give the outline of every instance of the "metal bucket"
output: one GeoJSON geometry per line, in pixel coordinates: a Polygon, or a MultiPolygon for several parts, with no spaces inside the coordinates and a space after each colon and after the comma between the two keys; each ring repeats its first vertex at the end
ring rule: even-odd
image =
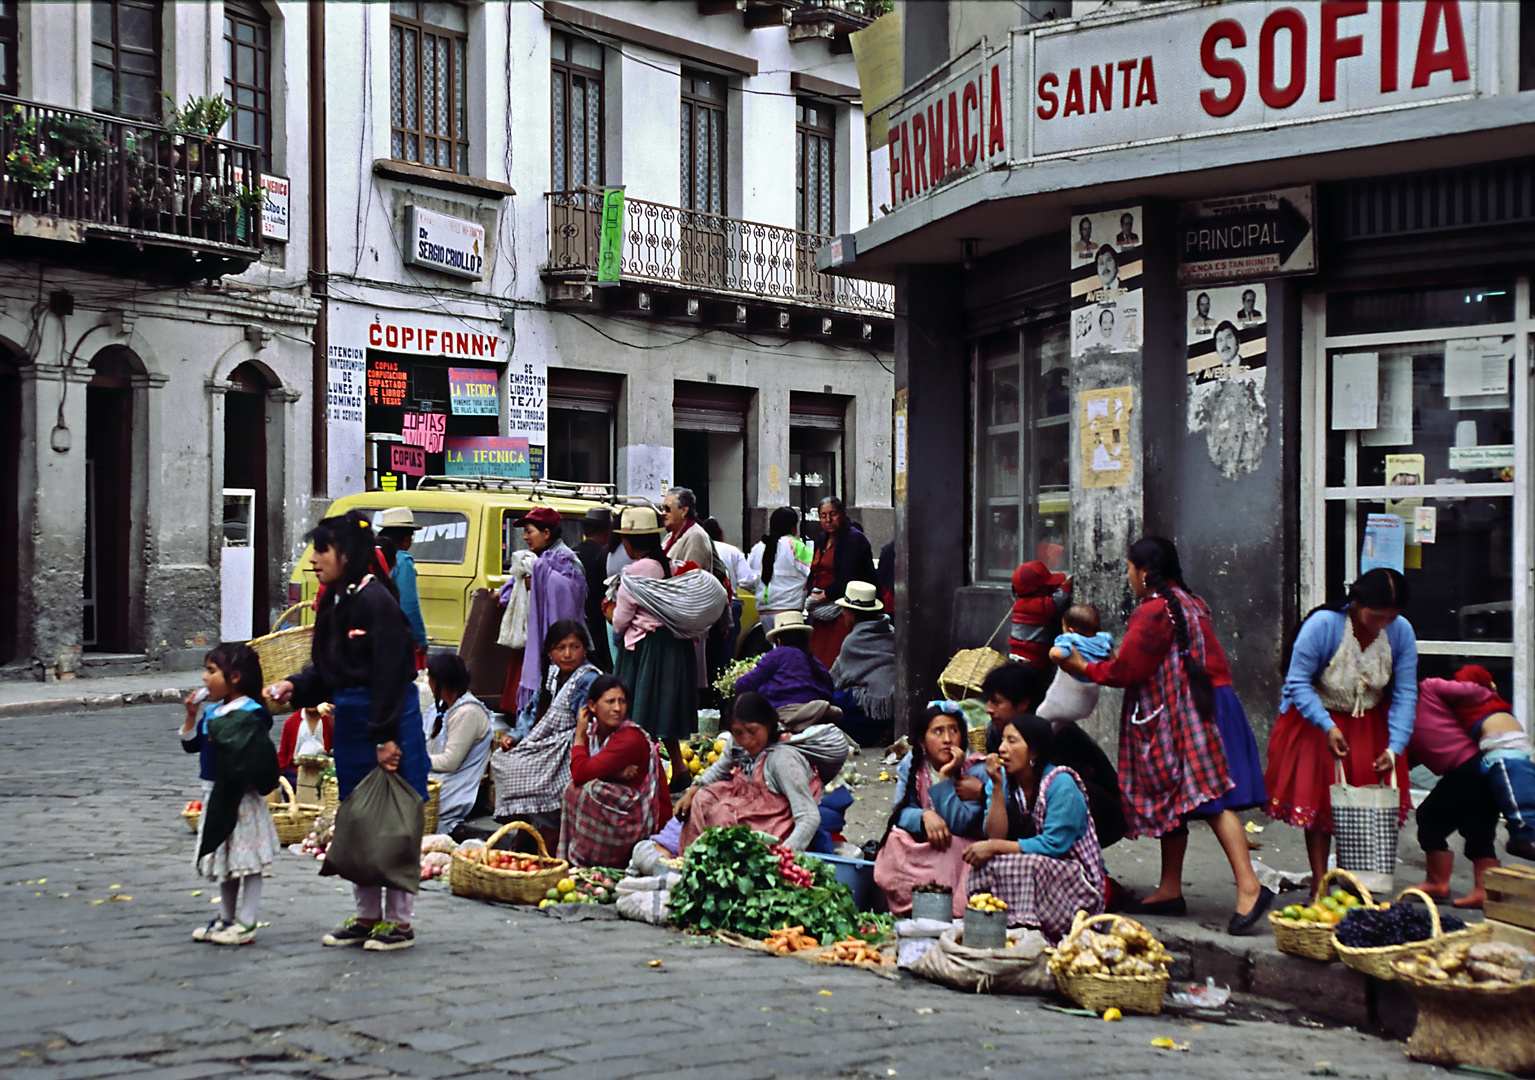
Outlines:
{"type": "Polygon", "coordinates": [[[975,949],[1001,949],[1006,947],[1007,935],[1007,911],[989,912],[973,909],[967,909],[964,916],[964,930],[963,943],[965,947],[975,949]]]}
{"type": "Polygon", "coordinates": [[[951,922],[953,918],[953,901],[951,893],[913,892],[911,918],[916,919],[924,919],[951,922]]]}

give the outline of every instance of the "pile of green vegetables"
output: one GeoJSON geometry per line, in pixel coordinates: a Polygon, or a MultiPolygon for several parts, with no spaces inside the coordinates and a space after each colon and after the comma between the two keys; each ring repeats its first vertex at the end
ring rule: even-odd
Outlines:
{"type": "Polygon", "coordinates": [[[707,829],[687,850],[680,882],[669,891],[672,923],[710,933],[723,930],[758,938],[785,926],[803,926],[804,932],[825,941],[879,937],[888,932],[887,918],[857,912],[849,887],[837,880],[829,865],[811,856],[801,856],[795,861],[812,874],[812,884],[806,887],[787,884],[780,872],[778,858],[770,852],[768,843],[745,825],[707,829]]]}

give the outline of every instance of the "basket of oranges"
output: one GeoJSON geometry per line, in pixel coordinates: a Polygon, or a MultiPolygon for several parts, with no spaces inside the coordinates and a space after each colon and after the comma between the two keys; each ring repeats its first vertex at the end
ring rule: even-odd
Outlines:
{"type": "Polygon", "coordinates": [[[1347,870],[1335,869],[1326,873],[1316,894],[1317,898],[1311,905],[1291,905],[1269,915],[1278,949],[1283,952],[1315,961],[1330,962],[1338,959],[1332,932],[1350,910],[1358,907],[1371,908],[1377,906],[1369,890],[1347,870]]]}
{"type": "Polygon", "coordinates": [[[509,903],[536,904],[567,874],[571,866],[566,860],[551,857],[537,828],[520,821],[513,821],[503,826],[490,836],[484,847],[466,850],[462,844],[453,853],[449,877],[451,890],[454,895],[509,903]],[[514,829],[532,834],[537,844],[539,855],[532,856],[496,848],[496,842],[514,829]]]}

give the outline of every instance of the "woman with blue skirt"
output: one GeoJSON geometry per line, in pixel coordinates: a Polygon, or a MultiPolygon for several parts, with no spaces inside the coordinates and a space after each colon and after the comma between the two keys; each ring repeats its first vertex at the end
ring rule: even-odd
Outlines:
{"type": "MultiPolygon", "coordinates": [[[[320,584],[311,660],[303,671],[267,689],[269,699],[308,708],[329,700],[335,706],[333,752],[340,798],[344,801],[361,780],[376,767],[399,772],[426,802],[429,762],[415,681],[415,647],[390,578],[378,571],[375,533],[362,513],[325,518],[305,537],[314,545],[311,560],[320,584]]],[[[414,942],[412,923],[415,892],[354,884],[357,913],[322,939],[326,946],[360,946],[381,951],[409,948],[414,942]]]]}

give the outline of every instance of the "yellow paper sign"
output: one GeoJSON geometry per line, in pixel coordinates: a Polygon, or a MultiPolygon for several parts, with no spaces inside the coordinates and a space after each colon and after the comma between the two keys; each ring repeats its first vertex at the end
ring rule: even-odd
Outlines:
{"type": "MultiPolygon", "coordinates": [[[[872,110],[881,108],[900,94],[905,87],[903,58],[904,42],[902,9],[898,6],[863,29],[849,36],[859,81],[862,105],[872,110]]],[[[868,148],[872,151],[886,145],[888,130],[888,111],[882,110],[869,116],[868,148]]]]}
{"type": "Polygon", "coordinates": [[[1126,386],[1083,391],[1078,394],[1081,410],[1080,423],[1082,462],[1082,487],[1099,488],[1117,486],[1127,483],[1132,475],[1133,463],[1129,441],[1129,430],[1133,399],[1133,387],[1126,386]]]}
{"type": "Polygon", "coordinates": [[[904,501],[907,496],[908,450],[908,390],[904,388],[896,390],[893,417],[893,495],[897,502],[904,501]]]}

